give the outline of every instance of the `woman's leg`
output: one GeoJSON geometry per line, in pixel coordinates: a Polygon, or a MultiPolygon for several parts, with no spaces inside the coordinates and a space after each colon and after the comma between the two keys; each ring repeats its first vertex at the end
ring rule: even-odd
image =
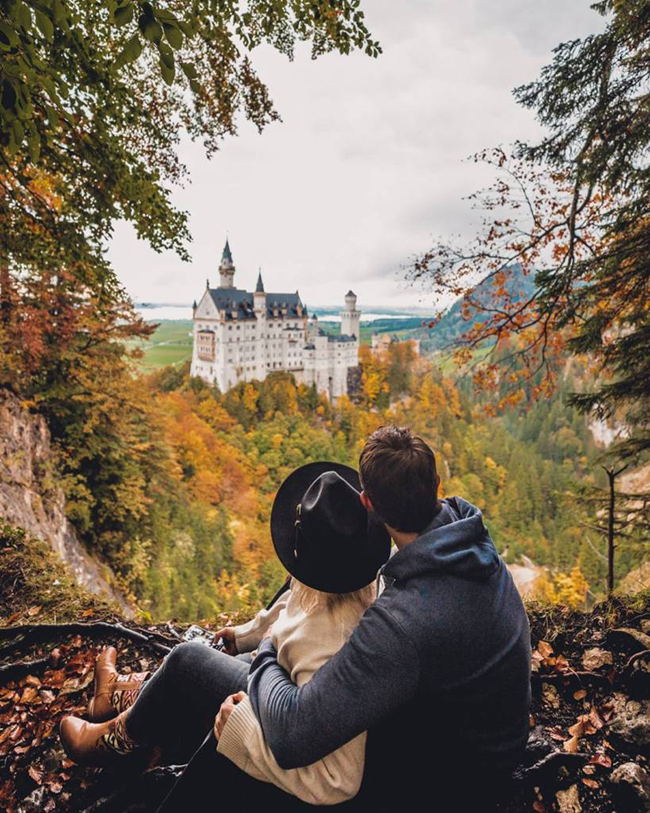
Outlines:
{"type": "Polygon", "coordinates": [[[125,723],[127,735],[139,745],[157,745],[163,748],[166,761],[187,761],[203,741],[213,724],[221,703],[229,695],[246,688],[250,661],[249,657],[233,657],[196,642],[187,642],[178,645],[170,652],[158,669],[143,686],[134,705],[127,712],[125,723]]]}

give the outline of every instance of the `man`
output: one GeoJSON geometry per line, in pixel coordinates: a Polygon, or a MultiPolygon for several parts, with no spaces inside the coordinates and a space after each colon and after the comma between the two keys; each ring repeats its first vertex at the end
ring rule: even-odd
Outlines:
{"type": "MultiPolygon", "coordinates": [[[[425,803],[440,811],[485,810],[521,756],[527,739],[530,695],[530,639],[527,619],[520,597],[486,530],[479,510],[460,498],[438,500],[439,479],[432,450],[406,429],[387,425],[374,432],[361,453],[360,466],[363,505],[380,516],[398,549],[381,571],[384,590],[367,612],[345,646],[301,688],[296,687],[278,664],[271,641],[263,641],[251,668],[247,689],[266,740],[281,768],[294,768],[311,764],[368,729],[365,778],[357,800],[359,808],[380,810],[425,803]]],[[[222,733],[241,698],[242,692],[223,703],[217,722],[217,734],[222,733]]]]}

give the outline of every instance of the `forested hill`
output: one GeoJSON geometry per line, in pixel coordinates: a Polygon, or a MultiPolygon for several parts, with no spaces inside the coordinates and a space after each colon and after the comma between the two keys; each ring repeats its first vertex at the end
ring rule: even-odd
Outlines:
{"type": "MultiPolygon", "coordinates": [[[[111,566],[123,591],[152,618],[204,619],[222,611],[253,611],[270,598],[285,576],[274,555],[267,526],[274,494],[283,479],[296,467],[317,459],[334,459],[355,466],[365,439],[377,426],[388,422],[408,425],[436,449],[444,494],[460,494],[482,509],[496,544],[508,562],[517,563],[523,554],[551,572],[539,587],[544,596],[578,605],[604,592],[605,570],[600,541],[585,536],[586,510],[574,495],[580,483],[598,483],[603,473],[593,464],[597,450],[585,418],[562,403],[574,383],[568,371],[558,392],[548,400],[517,405],[500,418],[487,418],[483,410],[488,394],[477,395],[443,375],[434,361],[414,357],[411,343],[396,343],[381,357],[361,348],[361,388],[353,400],[343,397],[333,406],[313,388],[297,385],[290,374],[274,373],[263,382],[244,383],[223,395],[182,370],[170,367],[145,377],[125,369],[125,378],[108,379],[90,403],[67,400],[50,420],[57,455],[58,479],[67,494],[67,513],[89,550],[111,566]]],[[[640,561],[641,552],[632,546],[618,551],[620,577],[640,561]]]]}
{"type": "MultiPolygon", "coordinates": [[[[427,350],[437,350],[447,347],[461,336],[468,328],[476,314],[476,308],[469,307],[466,313],[463,312],[463,301],[460,297],[430,329],[422,334],[423,348],[427,350]]],[[[509,297],[514,301],[520,300],[524,301],[535,292],[534,275],[524,273],[523,268],[519,263],[508,268],[504,280],[503,285],[509,297]]],[[[495,288],[492,280],[484,280],[475,287],[471,295],[473,300],[487,306],[495,296],[495,288]]]]}

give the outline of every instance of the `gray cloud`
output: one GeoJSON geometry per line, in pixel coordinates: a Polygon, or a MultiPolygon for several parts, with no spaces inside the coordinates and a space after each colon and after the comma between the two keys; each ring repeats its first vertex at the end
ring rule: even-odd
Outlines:
{"type": "Polygon", "coordinates": [[[253,52],[254,63],[268,84],[283,121],[258,134],[250,124],[242,123],[240,136],[227,142],[210,163],[198,145],[184,141],[180,151],[191,172],[192,183],[174,193],[174,202],[191,213],[193,264],[185,265],[170,253],[158,255],[137,241],[130,228],[120,224],[108,251],[122,282],[137,300],[189,302],[203,290],[206,276],[214,280],[224,238],[228,232],[237,268],[236,284],[251,289],[261,266],[267,290],[296,290],[312,305],[337,303],[350,286],[358,293],[360,306],[422,304],[422,294],[401,282],[401,268],[410,256],[427,248],[433,236],[455,233],[470,234],[477,217],[463,197],[487,183],[485,172],[462,160],[483,147],[536,136],[538,128],[531,113],[516,106],[511,88],[534,78],[558,42],[587,34],[603,25],[586,0],[491,0],[366,0],[364,5],[371,30],[380,39],[385,53],[375,61],[359,53],[346,58],[331,53],[313,63],[303,49],[292,64],[267,48],[253,52]]]}

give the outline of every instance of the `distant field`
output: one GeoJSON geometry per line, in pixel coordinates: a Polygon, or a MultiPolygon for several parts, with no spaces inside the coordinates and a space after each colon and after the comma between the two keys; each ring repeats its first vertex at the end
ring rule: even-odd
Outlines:
{"type": "Polygon", "coordinates": [[[177,366],[190,359],[192,354],[192,324],[191,320],[162,321],[159,327],[152,336],[150,340],[135,343],[144,350],[144,355],[137,363],[140,368],[150,371],[164,366],[171,365],[177,366]]]}

